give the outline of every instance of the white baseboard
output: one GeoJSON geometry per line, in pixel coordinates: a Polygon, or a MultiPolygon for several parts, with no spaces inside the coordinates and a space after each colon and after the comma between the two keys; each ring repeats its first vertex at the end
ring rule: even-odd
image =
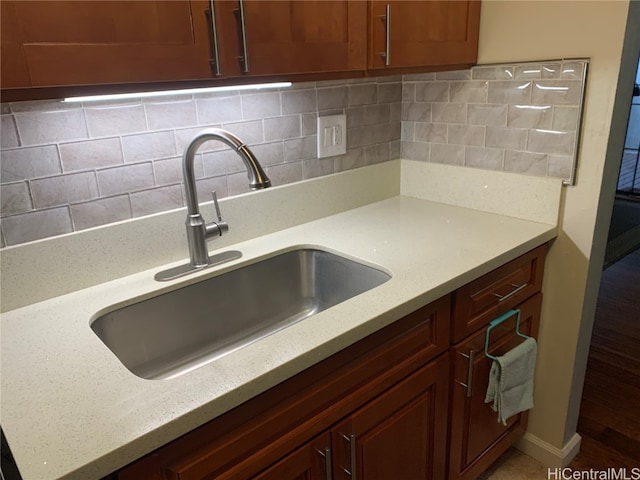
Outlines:
{"type": "Polygon", "coordinates": [[[553,468],[564,468],[573,460],[580,450],[581,440],[581,436],[576,433],[573,436],[561,449],[554,446],[527,432],[517,444],[516,448],[546,466],[553,468]]]}

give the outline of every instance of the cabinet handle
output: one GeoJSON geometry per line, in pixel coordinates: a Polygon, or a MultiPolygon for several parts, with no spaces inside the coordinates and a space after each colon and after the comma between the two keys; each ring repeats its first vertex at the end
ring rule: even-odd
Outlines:
{"type": "Polygon", "coordinates": [[[325,446],[324,451],[316,449],[316,450],[324,459],[325,476],[326,480],[333,480],[332,471],[332,462],[331,449],[325,446]]]}
{"type": "Polygon", "coordinates": [[[466,397],[472,397],[473,378],[474,364],[475,351],[471,350],[468,355],[458,352],[459,354],[468,359],[467,380],[466,384],[456,380],[456,383],[466,388],[466,397]]]}
{"type": "Polygon", "coordinates": [[[350,480],[356,480],[356,435],[352,433],[348,435],[342,434],[342,437],[347,441],[349,445],[350,457],[350,462],[349,469],[342,467],[343,471],[352,479],[350,480]]]}
{"type": "Polygon", "coordinates": [[[496,293],[492,293],[492,295],[498,298],[498,303],[502,302],[515,295],[521,291],[529,285],[526,281],[524,284],[518,285],[514,284],[510,284],[510,286],[515,288],[512,291],[505,295],[500,295],[496,293]]]}
{"type": "Polygon", "coordinates": [[[210,59],[210,63],[214,69],[214,74],[217,76],[221,75],[220,64],[219,50],[218,43],[217,26],[215,10],[214,0],[210,0],[210,21],[212,30],[212,34],[213,52],[214,58],[210,59]]]}
{"type": "Polygon", "coordinates": [[[378,54],[383,57],[385,66],[389,66],[391,64],[390,49],[390,36],[391,14],[391,5],[387,3],[386,8],[386,14],[378,17],[385,22],[385,51],[378,54]]]}
{"type": "Polygon", "coordinates": [[[239,59],[243,65],[243,73],[250,73],[250,68],[247,38],[246,25],[244,7],[244,0],[239,0],[239,9],[241,42],[242,50],[242,55],[239,59]]]}

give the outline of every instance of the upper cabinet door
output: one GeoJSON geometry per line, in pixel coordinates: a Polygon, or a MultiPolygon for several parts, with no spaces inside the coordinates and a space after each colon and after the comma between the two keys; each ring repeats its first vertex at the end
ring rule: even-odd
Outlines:
{"type": "Polygon", "coordinates": [[[369,69],[402,68],[411,67],[461,65],[476,63],[479,30],[480,0],[456,1],[443,1],[429,0],[419,1],[391,0],[384,1],[372,0],[370,4],[369,19],[369,69]]]}
{"type": "Polygon", "coordinates": [[[298,73],[361,71],[366,70],[366,2],[361,0],[340,0],[334,1],[318,0],[292,1],[246,0],[224,1],[215,2],[217,22],[222,50],[223,75],[278,75],[298,73]]]}
{"type": "Polygon", "coordinates": [[[2,88],[9,88],[162,81],[211,78],[211,26],[208,14],[209,1],[16,1],[2,0],[2,88]]]}

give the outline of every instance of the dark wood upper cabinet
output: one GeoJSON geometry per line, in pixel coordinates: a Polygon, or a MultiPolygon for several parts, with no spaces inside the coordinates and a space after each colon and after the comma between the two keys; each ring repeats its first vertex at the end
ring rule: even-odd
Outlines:
{"type": "Polygon", "coordinates": [[[434,67],[473,65],[477,60],[480,8],[480,0],[458,1],[439,1],[433,0],[415,1],[393,0],[382,1],[372,0],[370,4],[369,17],[369,48],[368,69],[373,70],[427,66],[434,67]]]}
{"type": "Polygon", "coordinates": [[[285,1],[245,0],[241,1],[220,1],[215,3],[218,32],[218,42],[222,57],[221,73],[228,76],[300,74],[326,72],[364,71],[366,67],[366,2],[360,0],[350,1],[336,0],[332,1],[300,0],[285,1]]]}
{"type": "Polygon", "coordinates": [[[89,2],[69,1],[15,1],[2,0],[2,89],[94,84],[152,82],[211,78],[210,55],[210,28],[207,15],[208,1],[93,1],[89,2]]]}

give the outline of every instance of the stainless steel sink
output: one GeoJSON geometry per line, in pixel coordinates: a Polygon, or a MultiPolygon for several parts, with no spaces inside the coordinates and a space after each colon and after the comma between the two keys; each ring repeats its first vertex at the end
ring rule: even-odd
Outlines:
{"type": "Polygon", "coordinates": [[[286,252],[223,274],[113,311],[95,318],[90,324],[93,331],[131,372],[145,379],[163,379],[175,377],[199,367],[222,356],[382,284],[391,278],[388,273],[322,250],[306,248],[286,252]]]}

